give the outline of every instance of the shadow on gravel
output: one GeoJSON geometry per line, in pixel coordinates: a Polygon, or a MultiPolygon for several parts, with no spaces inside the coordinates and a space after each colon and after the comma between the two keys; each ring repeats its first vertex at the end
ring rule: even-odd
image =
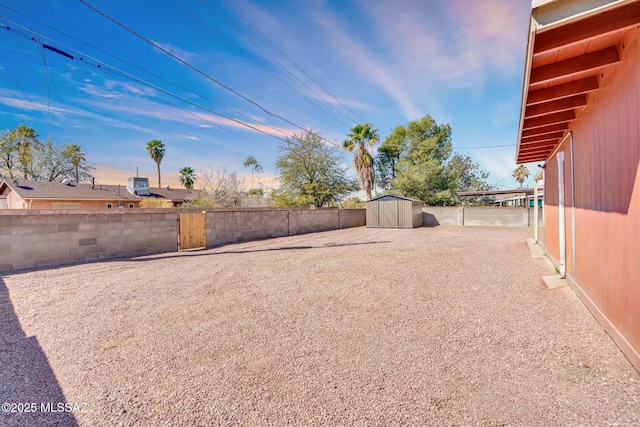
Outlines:
{"type": "Polygon", "coordinates": [[[47,357],[42,350],[35,337],[27,337],[22,329],[10,299],[8,289],[0,275],[0,405],[0,426],[78,426],[77,421],[71,412],[65,412],[66,399],[49,364],[47,357]]]}

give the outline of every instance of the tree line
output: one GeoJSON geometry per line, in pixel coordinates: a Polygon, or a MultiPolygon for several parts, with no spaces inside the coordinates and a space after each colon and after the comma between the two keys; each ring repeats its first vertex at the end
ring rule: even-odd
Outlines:
{"type": "Polygon", "coordinates": [[[72,178],[76,183],[90,181],[94,168],[86,160],[86,155],[78,144],[58,144],[50,138],[41,141],[34,128],[20,124],[14,128],[5,130],[0,133],[0,179],[6,179],[13,180],[17,178],[28,180],[58,181],[67,178],[72,178]]]}

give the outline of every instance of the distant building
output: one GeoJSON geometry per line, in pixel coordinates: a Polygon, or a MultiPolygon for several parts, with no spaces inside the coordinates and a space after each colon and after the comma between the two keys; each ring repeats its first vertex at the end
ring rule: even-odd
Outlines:
{"type": "Polygon", "coordinates": [[[200,190],[172,189],[170,187],[149,189],[148,184],[145,192],[141,186],[135,187],[132,193],[127,187],[119,185],[91,184],[78,184],[65,180],[61,182],[37,181],[15,179],[14,181],[3,181],[0,185],[0,209],[83,209],[87,210],[96,209],[139,208],[144,199],[165,201],[168,207],[180,207],[187,201],[197,199],[200,190]]]}

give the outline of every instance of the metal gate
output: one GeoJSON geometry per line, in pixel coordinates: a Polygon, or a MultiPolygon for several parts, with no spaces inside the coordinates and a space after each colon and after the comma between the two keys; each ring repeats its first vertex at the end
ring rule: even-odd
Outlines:
{"type": "Polygon", "coordinates": [[[200,249],[206,247],[206,211],[199,213],[178,213],[178,250],[200,249]]]}

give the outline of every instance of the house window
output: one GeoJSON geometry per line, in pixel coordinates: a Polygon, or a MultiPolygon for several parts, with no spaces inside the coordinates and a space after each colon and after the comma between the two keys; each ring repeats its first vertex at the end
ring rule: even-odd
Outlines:
{"type": "Polygon", "coordinates": [[[134,208],[134,204],[133,203],[129,203],[129,208],[134,208]]]}
{"type": "Polygon", "coordinates": [[[113,208],[113,204],[111,203],[107,203],[106,205],[107,209],[111,209],[113,208]]]}

